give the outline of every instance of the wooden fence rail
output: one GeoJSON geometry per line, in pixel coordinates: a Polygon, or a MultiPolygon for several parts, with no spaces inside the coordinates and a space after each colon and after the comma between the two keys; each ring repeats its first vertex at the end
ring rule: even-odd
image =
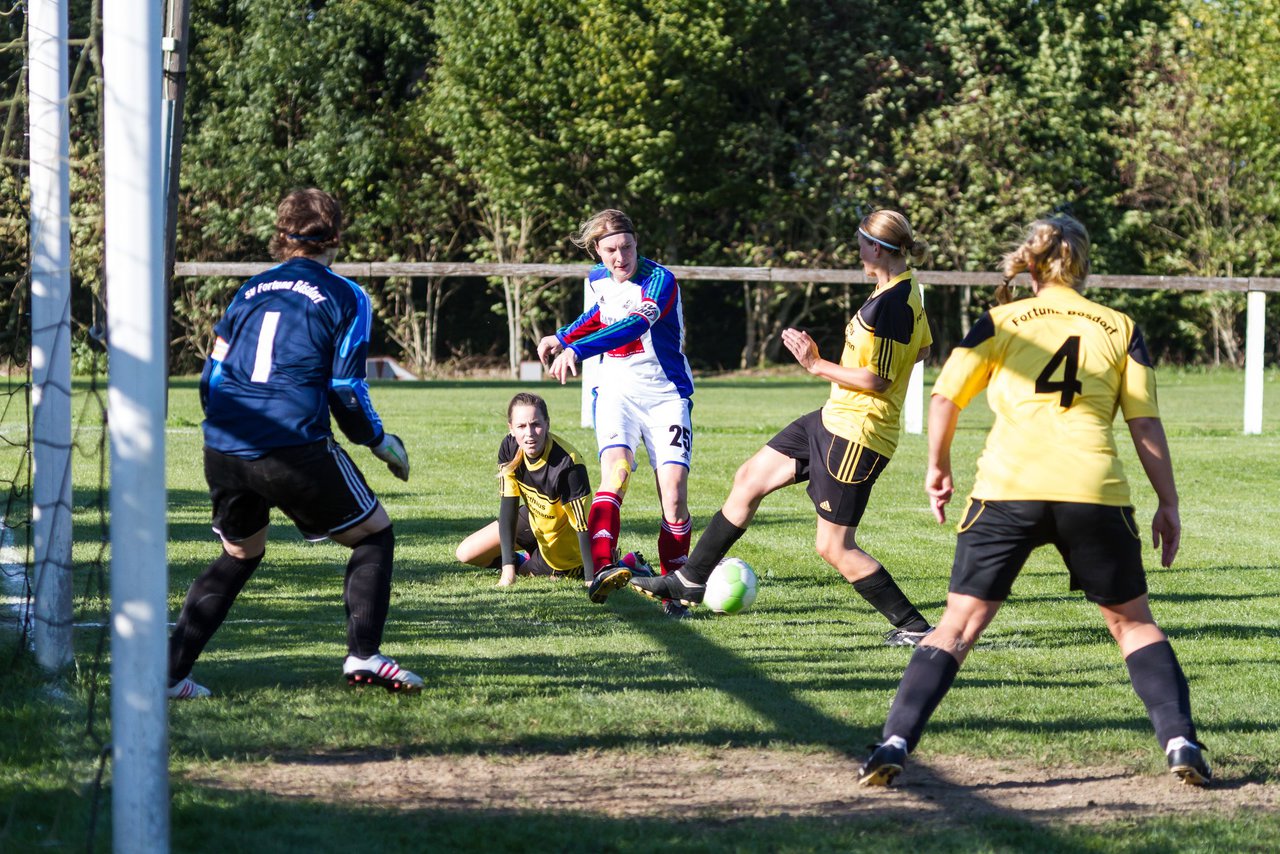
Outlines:
{"type": "MultiPolygon", "coordinates": [[[[1280,292],[1280,278],[1094,275],[1089,278],[1089,287],[1117,289],[1247,292],[1244,434],[1257,434],[1262,432],[1265,293],[1280,292]]],[[[334,264],[334,272],[353,278],[427,277],[531,277],[552,279],[585,277],[588,264],[518,264],[434,262],[357,262],[334,264]]],[[[730,282],[753,281],[788,283],[864,283],[868,280],[859,269],[807,269],[768,267],[727,267],[672,265],[668,267],[680,279],[730,282]]],[[[246,278],[267,269],[275,262],[177,262],[174,271],[175,277],[223,277],[246,278]]],[[[1001,274],[994,272],[924,271],[917,271],[917,280],[932,286],[992,286],[1000,284],[1001,274]]],[[[905,414],[907,432],[919,433],[922,428],[923,387],[917,376],[911,386],[905,414]]],[[[587,382],[584,374],[583,426],[588,426],[587,382]]]]}
{"type": "MultiPolygon", "coordinates": [[[[423,277],[518,277],[555,278],[585,276],[588,264],[514,264],[446,262],[353,262],[335,264],[333,270],[341,275],[354,278],[423,277]]],[[[667,265],[677,277],[685,280],[844,283],[866,283],[866,277],[857,269],[809,269],[766,267],[731,267],[667,265]]],[[[1280,278],[1094,275],[1089,278],[1090,287],[1123,289],[1253,292],[1280,292],[1280,278]]],[[[181,277],[209,277],[220,276],[245,278],[269,268],[274,262],[177,262],[174,275],[181,277]]],[[[1001,275],[995,272],[926,271],[917,271],[917,278],[928,285],[959,286],[993,286],[1000,283],[1001,275]]]]}

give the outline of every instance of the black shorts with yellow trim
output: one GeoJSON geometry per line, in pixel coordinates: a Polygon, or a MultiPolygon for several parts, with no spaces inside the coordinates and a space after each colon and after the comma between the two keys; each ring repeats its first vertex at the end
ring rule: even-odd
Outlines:
{"type": "Polygon", "coordinates": [[[526,505],[522,504],[518,509],[515,544],[518,548],[527,552],[529,556],[519,570],[520,574],[536,576],[560,578],[582,578],[582,566],[568,570],[557,570],[546,561],[529,519],[529,512],[526,505]]]}
{"type": "Polygon", "coordinates": [[[1105,606],[1125,603],[1148,592],[1141,556],[1141,539],[1135,522],[1133,508],[1083,503],[1026,500],[999,501],[971,498],[960,525],[949,590],[989,601],[1007,600],[1014,582],[1031,552],[1042,545],[1053,544],[1062,556],[1070,575],[1070,590],[1081,590],[1089,601],[1105,606]]]}
{"type": "Polygon", "coordinates": [[[890,459],[859,444],[832,434],[823,424],[821,410],[816,410],[795,420],[770,440],[766,445],[794,460],[796,483],[808,481],[807,491],[819,516],[835,524],[856,528],[864,513],[875,481],[890,459]]]}
{"type": "Polygon", "coordinates": [[[207,447],[204,451],[204,468],[212,503],[213,528],[220,536],[232,543],[242,540],[267,527],[272,506],[278,508],[290,518],[306,539],[317,541],[353,528],[366,520],[378,508],[378,500],[354,462],[342,447],[329,437],[306,445],[275,449],[253,459],[224,454],[207,447]]]}

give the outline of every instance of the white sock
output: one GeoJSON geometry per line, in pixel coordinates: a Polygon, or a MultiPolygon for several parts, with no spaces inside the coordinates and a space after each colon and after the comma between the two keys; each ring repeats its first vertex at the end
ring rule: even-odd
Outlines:
{"type": "Polygon", "coordinates": [[[1180,748],[1191,746],[1195,746],[1193,742],[1183,737],[1175,737],[1168,742],[1165,747],[1165,751],[1167,755],[1180,748]]]}
{"type": "Polygon", "coordinates": [[[892,746],[907,752],[908,750],[908,744],[904,737],[894,735],[896,736],[891,736],[884,741],[884,746],[892,746]]]}

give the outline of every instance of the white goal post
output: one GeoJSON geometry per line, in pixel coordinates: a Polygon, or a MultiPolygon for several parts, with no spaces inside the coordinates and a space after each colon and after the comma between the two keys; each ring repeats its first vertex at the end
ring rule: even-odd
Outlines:
{"type": "Polygon", "coordinates": [[[111,454],[110,516],[111,520],[111,674],[113,847],[116,852],[167,852],[170,844],[167,709],[167,542],[165,468],[166,361],[163,240],[165,207],[161,158],[161,5],[147,0],[116,0],[105,4],[103,17],[105,264],[109,357],[108,414],[111,454]]]}
{"type": "Polygon", "coordinates": [[[32,509],[34,560],[32,583],[34,618],[32,641],[37,662],[47,671],[59,671],[72,662],[72,535],[71,290],[68,68],[68,0],[31,0],[28,23],[29,71],[30,231],[31,285],[32,509]]]}

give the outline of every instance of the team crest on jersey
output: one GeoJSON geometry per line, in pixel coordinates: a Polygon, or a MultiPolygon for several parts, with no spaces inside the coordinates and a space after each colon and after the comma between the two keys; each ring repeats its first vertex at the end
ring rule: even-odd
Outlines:
{"type": "Polygon", "coordinates": [[[860,313],[854,315],[847,324],[844,333],[846,344],[851,347],[856,346],[856,337],[858,328],[861,324],[862,328],[867,328],[864,322],[862,323],[860,313]]]}

